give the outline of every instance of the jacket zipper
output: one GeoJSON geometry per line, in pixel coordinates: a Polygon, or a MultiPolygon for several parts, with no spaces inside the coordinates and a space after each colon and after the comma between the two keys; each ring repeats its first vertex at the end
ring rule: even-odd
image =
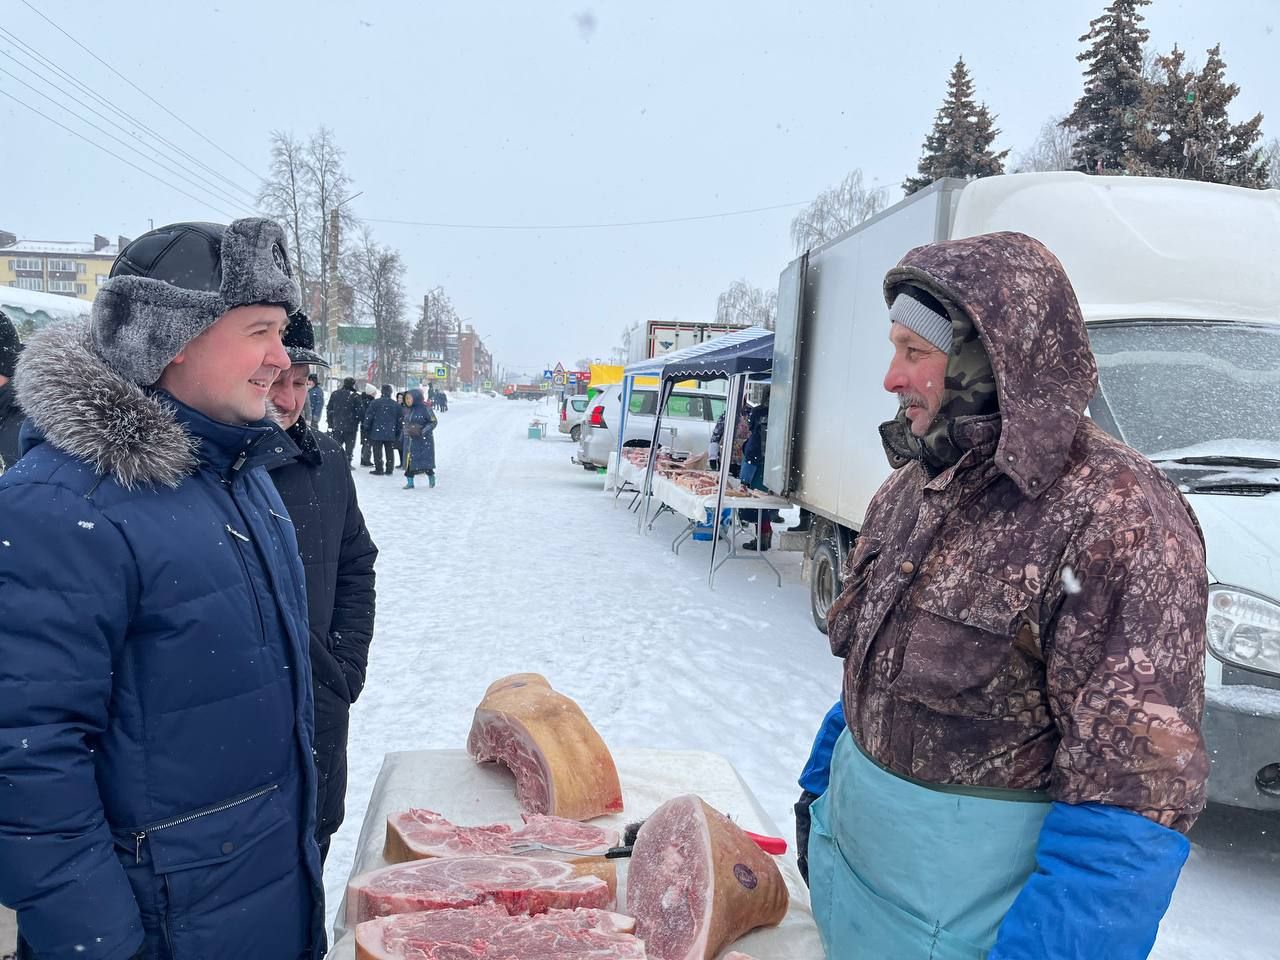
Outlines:
{"type": "Polygon", "coordinates": [[[187,824],[210,815],[221,813],[270,794],[279,789],[279,784],[273,784],[247,795],[179,817],[146,826],[132,833],[135,843],[135,862],[141,864],[141,846],[150,835],[170,828],[187,824]]]}

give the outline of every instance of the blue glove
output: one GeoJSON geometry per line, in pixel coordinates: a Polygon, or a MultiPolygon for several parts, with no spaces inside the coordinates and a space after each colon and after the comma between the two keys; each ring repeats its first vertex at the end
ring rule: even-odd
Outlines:
{"type": "Polygon", "coordinates": [[[1097,803],[1074,805],[1055,802],[1042,826],[1037,849],[1037,867],[1003,920],[988,960],[1146,960],[1191,847],[1184,836],[1131,811],[1097,803]]]}
{"type": "Polygon", "coordinates": [[[837,701],[827,713],[816,737],[808,760],[799,780],[799,784],[805,791],[818,795],[825,793],[828,785],[832,755],[836,742],[846,725],[841,701],[837,701]]]}

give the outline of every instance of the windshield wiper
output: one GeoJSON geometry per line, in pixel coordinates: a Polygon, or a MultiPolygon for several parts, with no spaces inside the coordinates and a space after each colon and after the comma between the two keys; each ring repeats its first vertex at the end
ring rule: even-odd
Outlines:
{"type": "Polygon", "coordinates": [[[1232,481],[1213,482],[1188,485],[1190,490],[1195,493],[1234,492],[1260,494],[1266,492],[1280,491],[1280,481],[1270,480],[1248,481],[1240,479],[1232,481]]]}
{"type": "Polygon", "coordinates": [[[1237,467],[1264,469],[1280,467],[1280,460],[1267,458],[1218,455],[1200,456],[1182,457],[1158,460],[1158,463],[1174,463],[1187,465],[1237,467]]]}

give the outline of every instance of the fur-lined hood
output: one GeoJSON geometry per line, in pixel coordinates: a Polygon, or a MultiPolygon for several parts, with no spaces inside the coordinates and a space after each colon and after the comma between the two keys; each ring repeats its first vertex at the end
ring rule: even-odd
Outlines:
{"type": "Polygon", "coordinates": [[[48,327],[32,338],[20,358],[16,381],[19,404],[46,441],[91,464],[99,474],[110,474],[126,489],[150,485],[176,487],[196,469],[198,442],[178,421],[173,406],[113,371],[93,348],[87,324],[71,322],[48,327]]]}

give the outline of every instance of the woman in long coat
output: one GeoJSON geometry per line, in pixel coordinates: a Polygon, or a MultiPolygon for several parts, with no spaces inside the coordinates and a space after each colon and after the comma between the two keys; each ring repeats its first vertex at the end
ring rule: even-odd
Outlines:
{"type": "Polygon", "coordinates": [[[426,402],[422,390],[415,388],[406,393],[407,406],[403,423],[402,444],[406,480],[405,489],[414,489],[414,475],[426,473],[430,486],[435,487],[435,457],[434,430],[438,422],[436,415],[426,402]]]}

